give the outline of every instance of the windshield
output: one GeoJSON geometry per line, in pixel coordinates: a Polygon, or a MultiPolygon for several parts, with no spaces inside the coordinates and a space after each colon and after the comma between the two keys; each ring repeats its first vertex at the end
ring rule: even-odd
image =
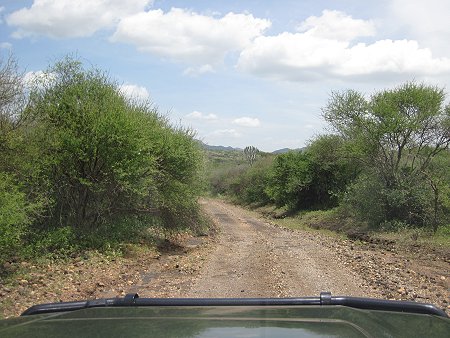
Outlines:
{"type": "Polygon", "coordinates": [[[148,298],[260,298],[319,297],[321,291],[346,296],[431,303],[448,313],[450,294],[450,120],[449,89],[450,60],[448,16],[450,5],[446,0],[420,1],[387,0],[378,2],[344,1],[118,1],[31,0],[1,2],[0,13],[0,317],[15,317],[34,304],[121,297],[135,293],[148,298]]]}

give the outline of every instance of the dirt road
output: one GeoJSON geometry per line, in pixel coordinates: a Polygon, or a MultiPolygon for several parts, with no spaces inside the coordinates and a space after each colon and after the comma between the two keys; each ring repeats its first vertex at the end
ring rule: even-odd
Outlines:
{"type": "Polygon", "coordinates": [[[341,262],[336,252],[323,245],[320,236],[305,232],[292,231],[269,224],[256,218],[247,211],[216,200],[208,200],[203,202],[204,208],[221,228],[216,247],[211,253],[197,280],[186,295],[192,297],[277,297],[310,296],[317,295],[322,291],[330,291],[335,295],[376,296],[377,292],[372,289],[350,269],[341,262]]]}
{"type": "Polygon", "coordinates": [[[97,254],[90,258],[78,257],[68,261],[31,265],[23,261],[15,264],[27,272],[8,285],[0,285],[0,316],[16,316],[33,304],[121,296],[131,292],[137,292],[143,297],[269,297],[314,296],[323,291],[330,291],[335,295],[362,296],[389,299],[413,300],[435,304],[450,313],[450,254],[447,250],[439,251],[418,247],[414,250],[403,250],[394,244],[376,243],[361,240],[355,241],[325,235],[315,231],[293,231],[271,224],[253,212],[213,199],[201,200],[202,207],[216,223],[217,232],[211,236],[180,236],[167,241],[154,250],[133,253],[124,257],[109,259],[97,254]]]}
{"type": "Polygon", "coordinates": [[[357,242],[310,231],[291,230],[277,226],[263,219],[255,213],[214,199],[208,199],[201,202],[203,209],[214,221],[218,229],[216,236],[189,238],[181,242],[179,247],[171,248],[156,260],[140,259],[141,278],[132,284],[122,285],[117,294],[117,288],[110,289],[109,293],[101,293],[96,297],[123,295],[125,291],[136,292],[145,297],[288,297],[317,295],[322,291],[329,291],[336,295],[371,297],[387,299],[412,300],[435,304],[450,313],[450,263],[448,255],[427,250],[401,251],[395,246],[361,241],[357,242]]]}

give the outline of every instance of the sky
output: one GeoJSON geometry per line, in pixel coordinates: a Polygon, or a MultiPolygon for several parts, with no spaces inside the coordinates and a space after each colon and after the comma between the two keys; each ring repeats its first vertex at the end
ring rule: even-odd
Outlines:
{"type": "Polygon", "coordinates": [[[346,0],[324,1],[320,0],[242,1],[88,0],[0,0],[0,54],[3,59],[10,53],[14,55],[27,78],[37,76],[53,63],[67,55],[75,55],[87,65],[107,71],[124,93],[138,99],[148,100],[175,125],[195,129],[199,139],[208,144],[241,147],[252,145],[264,151],[303,147],[316,136],[328,130],[320,114],[333,91],[357,90],[369,96],[378,91],[395,87],[408,81],[424,82],[448,90],[450,83],[450,25],[448,21],[450,0],[346,0]]]}

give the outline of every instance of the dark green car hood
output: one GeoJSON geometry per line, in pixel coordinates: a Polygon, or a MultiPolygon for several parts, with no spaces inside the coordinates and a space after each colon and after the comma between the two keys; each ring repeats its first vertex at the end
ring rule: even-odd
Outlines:
{"type": "Polygon", "coordinates": [[[71,312],[44,314],[14,318],[0,321],[0,337],[158,337],[450,337],[450,319],[431,315],[355,309],[341,306],[200,306],[167,307],[161,306],[146,307],[90,308],[71,312]]]}

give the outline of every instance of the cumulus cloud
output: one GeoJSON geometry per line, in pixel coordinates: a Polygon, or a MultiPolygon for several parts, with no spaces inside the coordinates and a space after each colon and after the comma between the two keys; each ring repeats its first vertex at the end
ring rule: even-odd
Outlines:
{"type": "Polygon", "coordinates": [[[421,44],[431,48],[445,55],[450,54],[450,47],[446,42],[450,40],[450,26],[448,23],[448,13],[450,13],[450,2],[447,0],[429,0],[425,1],[403,0],[390,0],[387,7],[388,11],[387,19],[392,22],[396,22],[400,26],[408,31],[414,38],[419,40],[421,44]]]}
{"type": "MultiPolygon", "coordinates": [[[[241,50],[250,44],[254,38],[261,35],[270,25],[270,21],[263,19],[255,18],[249,14],[239,14],[229,13],[222,17],[216,17],[199,14],[188,10],[177,8],[173,8],[166,13],[159,9],[134,14],[122,19],[110,41],[130,43],[135,45],[138,50],[146,52],[174,61],[197,66],[208,65],[212,67],[222,62],[228,52],[241,50]]],[[[209,67],[202,70],[209,70],[209,67]]]]}
{"type": "Polygon", "coordinates": [[[218,118],[218,116],[217,115],[212,113],[206,114],[203,113],[198,111],[194,111],[191,113],[186,115],[186,117],[194,119],[203,120],[217,120],[218,118]]]}
{"type": "Polygon", "coordinates": [[[303,32],[307,34],[318,38],[338,40],[341,41],[350,41],[358,37],[367,36],[375,36],[375,24],[371,21],[366,21],[358,19],[354,19],[350,16],[342,12],[338,11],[324,10],[320,17],[314,16],[310,16],[298,26],[298,31],[303,32]]]}
{"type": "Polygon", "coordinates": [[[12,13],[6,17],[7,24],[16,28],[13,34],[14,37],[19,38],[38,36],[48,36],[54,38],[81,37],[90,36],[99,30],[104,28],[111,29],[122,18],[144,10],[153,2],[150,0],[92,0],[88,1],[80,0],[35,0],[30,8],[22,8],[12,13]]]}
{"type": "Polygon", "coordinates": [[[387,74],[429,75],[450,72],[450,58],[434,58],[430,50],[426,48],[421,48],[415,40],[380,40],[370,44],[360,42],[352,45],[352,41],[360,37],[374,35],[374,27],[372,23],[361,20],[356,20],[340,12],[324,11],[321,17],[311,17],[305,20],[300,26],[301,32],[291,33],[285,32],[275,36],[261,36],[257,38],[241,52],[238,63],[238,69],[258,75],[294,81],[301,80],[348,76],[364,76],[382,73],[387,74]]]}
{"type": "Polygon", "coordinates": [[[260,126],[260,122],[258,118],[242,117],[233,120],[233,123],[240,126],[249,127],[256,127],[260,126]]]}
{"type": "Polygon", "coordinates": [[[136,99],[144,101],[148,100],[150,97],[148,90],[144,87],[132,84],[122,84],[119,89],[122,93],[128,97],[132,99],[136,99]]]}

